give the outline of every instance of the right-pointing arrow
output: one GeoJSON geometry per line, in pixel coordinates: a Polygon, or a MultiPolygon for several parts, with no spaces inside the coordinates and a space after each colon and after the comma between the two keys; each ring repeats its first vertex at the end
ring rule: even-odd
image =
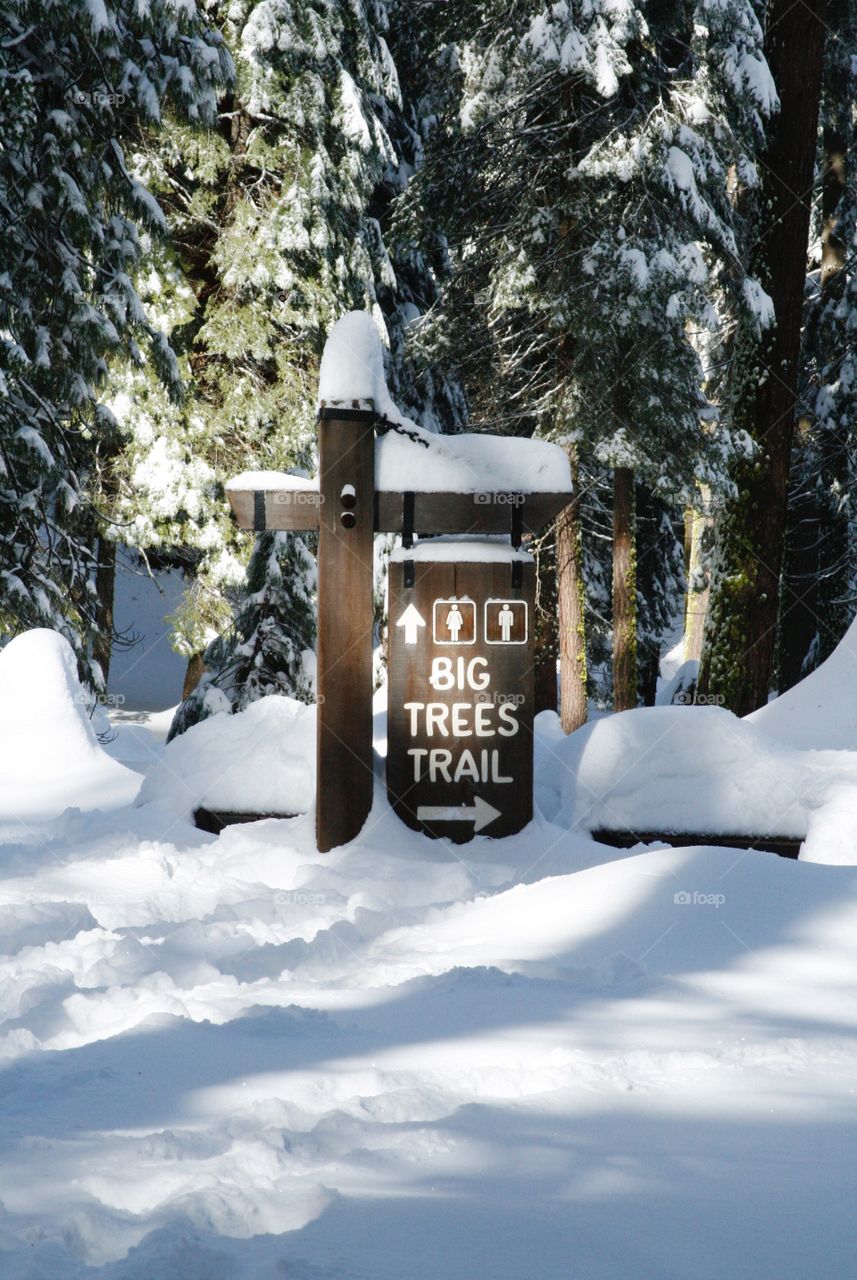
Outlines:
{"type": "Polygon", "coordinates": [[[417,811],[418,822],[472,821],[474,825],[474,833],[478,833],[501,816],[500,812],[477,795],[472,806],[418,806],[417,811]]]}
{"type": "Polygon", "coordinates": [[[425,620],[413,604],[411,602],[395,625],[405,628],[405,642],[408,646],[417,643],[418,628],[426,626],[425,620]]]}

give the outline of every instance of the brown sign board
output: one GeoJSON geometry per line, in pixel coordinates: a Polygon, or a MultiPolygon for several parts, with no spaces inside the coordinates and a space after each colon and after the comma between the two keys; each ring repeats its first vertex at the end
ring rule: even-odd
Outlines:
{"type": "Polygon", "coordinates": [[[389,642],[387,792],[392,808],[409,827],[461,844],[481,832],[495,838],[520,831],[532,818],[533,764],[533,648],[534,568],[531,558],[507,545],[494,548],[485,543],[485,559],[432,559],[431,540],[397,553],[389,565],[389,642]]]}

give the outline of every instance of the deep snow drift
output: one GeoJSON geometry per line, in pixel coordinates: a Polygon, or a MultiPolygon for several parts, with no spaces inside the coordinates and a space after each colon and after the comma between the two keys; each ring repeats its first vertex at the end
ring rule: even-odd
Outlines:
{"type": "Polygon", "coordinates": [[[140,790],[138,804],[154,802],[190,820],[196,807],[251,813],[299,814],[308,811],[315,798],[315,708],[283,696],[270,696],[255,703],[239,714],[221,713],[193,726],[167,745],[159,762],[151,769],[140,790]]]}
{"type": "Polygon", "coordinates": [[[825,662],[793,688],[747,717],[747,721],[772,737],[799,748],[857,751],[857,617],[835,650],[825,662]]]}
{"type": "Polygon", "coordinates": [[[22,824],[59,815],[70,805],[81,809],[110,808],[131,803],[140,784],[140,777],[109,757],[100,746],[90,720],[88,701],[79,684],[74,655],[69,643],[55,631],[35,628],[14,638],[0,652],[0,715],[3,721],[0,736],[0,826],[22,824]]]}
{"type": "Polygon", "coordinates": [[[753,724],[717,707],[660,706],[599,718],[565,739],[552,717],[540,717],[542,758],[552,757],[560,787],[552,808],[542,799],[555,821],[586,832],[603,829],[634,832],[684,832],[716,835],[779,836],[808,837],[801,855],[819,861],[857,861],[849,823],[846,832],[851,855],[826,850],[842,823],[833,813],[844,807],[857,815],[857,753],[796,750],[769,737],[753,724]]]}
{"type": "Polygon", "coordinates": [[[314,852],[311,817],[232,828],[214,840],[150,805],[104,816],[59,819],[46,842],[3,849],[3,979],[0,1270],[5,1280],[402,1280],[626,1279],[763,1280],[849,1275],[854,1254],[857,923],[857,869],[806,865],[733,850],[664,850],[588,866],[613,854],[539,818],[522,837],[453,849],[402,828],[379,797],[361,840],[322,858],[314,852]]]}
{"type": "MultiPolygon", "coordinates": [[[[857,1247],[854,1080],[857,1072],[857,866],[816,866],[733,849],[668,849],[625,854],[596,844],[583,833],[601,786],[639,826],[693,795],[713,819],[770,790],[768,816],[793,787],[810,828],[824,816],[843,860],[856,861],[849,774],[857,754],[795,751],[734,718],[680,707],[622,714],[565,740],[552,714],[537,718],[537,819],[517,837],[453,847],[409,831],[389,811],[381,787],[361,838],[324,856],[314,850],[313,815],[229,828],[216,839],[192,828],[184,816],[226,769],[261,802],[311,760],[311,710],[274,698],[266,709],[213,717],[166,750],[149,775],[139,804],[103,813],[72,813],[6,832],[0,859],[0,1275],[7,1280],[532,1280],[771,1280],[850,1276],[857,1247]],[[841,785],[821,786],[835,765],[841,785]]],[[[70,717],[74,686],[67,670],[25,742],[31,768],[38,743],[45,763],[70,717]]],[[[84,733],[74,746],[85,792],[96,748],[84,733]]]]}

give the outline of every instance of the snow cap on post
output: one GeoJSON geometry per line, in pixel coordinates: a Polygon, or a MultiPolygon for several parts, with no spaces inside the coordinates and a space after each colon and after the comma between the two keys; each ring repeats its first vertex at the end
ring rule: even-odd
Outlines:
{"type": "Polygon", "coordinates": [[[355,311],[346,314],[335,323],[325,345],[320,368],[318,402],[318,409],[339,407],[353,409],[371,410],[378,406],[378,390],[383,387],[382,400],[389,399],[385,381],[383,352],[379,332],[371,316],[363,312],[355,311]]]}

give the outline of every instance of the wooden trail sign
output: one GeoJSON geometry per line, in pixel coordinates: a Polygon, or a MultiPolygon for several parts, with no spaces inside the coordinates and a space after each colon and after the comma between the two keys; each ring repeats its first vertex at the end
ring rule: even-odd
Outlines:
{"type": "Polygon", "coordinates": [[[532,817],[533,757],[533,650],[531,632],[535,592],[533,559],[507,545],[462,544],[461,555],[480,553],[481,560],[450,560],[450,541],[434,547],[432,541],[395,553],[389,568],[389,639],[387,791],[391,806],[407,825],[460,844],[482,831],[494,837],[517,833],[532,817]]]}
{"type": "MultiPolygon", "coordinates": [[[[318,575],[317,848],[325,852],[356,837],[371,810],[374,784],[372,734],[373,536],[381,532],[401,533],[406,547],[391,567],[390,678],[397,689],[387,770],[390,801],[405,823],[459,842],[482,830],[491,835],[506,835],[526,824],[532,812],[532,643],[533,569],[528,557],[512,551],[526,534],[540,532],[570,500],[571,487],[527,485],[527,466],[520,469],[520,487],[472,483],[473,457],[490,455],[491,437],[459,437],[473,442],[466,488],[433,487],[431,446],[419,438],[412,446],[413,463],[405,468],[410,489],[378,481],[378,431],[398,431],[396,425],[379,419],[372,398],[324,403],[319,413],[319,482],[273,473],[251,473],[228,483],[227,494],[241,528],[319,532],[318,575]],[[464,656],[480,657],[471,673],[490,672],[489,684],[458,699],[453,688],[438,691],[434,701],[449,707],[447,726],[463,739],[454,749],[447,783],[443,757],[420,757],[428,762],[415,790],[406,783],[423,729],[404,735],[404,692],[412,686],[417,702],[431,671],[431,655],[464,656]],[[446,563],[430,566],[422,579],[415,563],[432,541],[409,547],[420,534],[494,535],[508,541],[488,561],[458,559],[447,543],[446,563]],[[454,704],[468,700],[473,707],[497,707],[496,721],[486,709],[473,711],[486,756],[467,756],[465,712],[454,704]],[[431,617],[427,619],[418,604],[427,590],[433,591],[431,617]],[[407,610],[411,603],[431,630],[431,641],[407,610]],[[451,602],[435,623],[434,600],[451,602]],[[407,637],[415,628],[418,639],[412,650],[407,637]],[[399,603],[407,620],[397,628],[399,603]]],[[[530,470],[544,468],[544,442],[514,441],[537,456],[530,470]]],[[[441,711],[434,711],[430,734],[439,733],[441,711]]]]}

